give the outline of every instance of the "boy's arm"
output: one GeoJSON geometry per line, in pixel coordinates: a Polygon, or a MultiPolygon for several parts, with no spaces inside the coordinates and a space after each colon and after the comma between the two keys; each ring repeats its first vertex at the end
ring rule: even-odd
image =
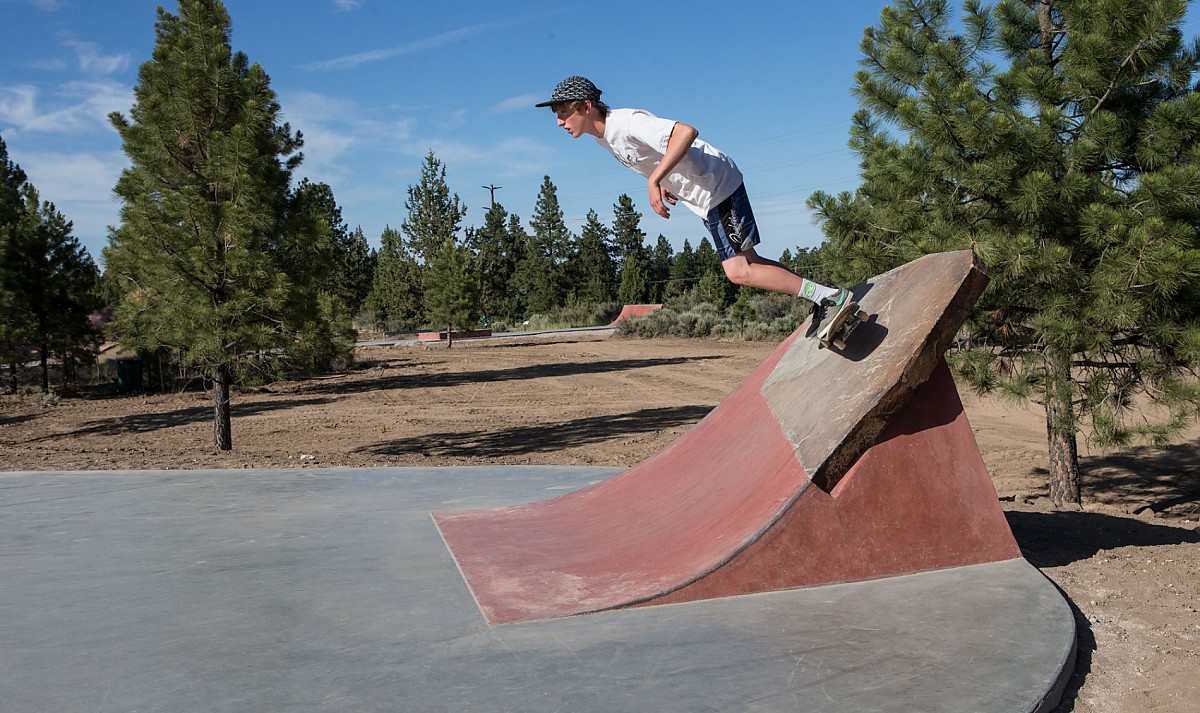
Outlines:
{"type": "Polygon", "coordinates": [[[669,219],[670,213],[664,202],[672,206],[676,204],[677,197],[661,186],[661,182],[665,179],[684,157],[698,136],[698,132],[694,127],[677,121],[673,127],[664,156],[648,180],[648,190],[651,207],[661,217],[669,219]]]}

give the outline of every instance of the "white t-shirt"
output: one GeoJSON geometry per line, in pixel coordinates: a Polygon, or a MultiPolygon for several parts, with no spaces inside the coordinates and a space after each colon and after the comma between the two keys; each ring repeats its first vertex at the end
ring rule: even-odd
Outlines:
{"type": "MultiPolygon", "coordinates": [[[[663,186],[703,219],[712,207],[729,197],[742,183],[743,177],[733,160],[718,149],[697,138],[693,143],[688,152],[663,182],[663,186]]],[[[608,150],[622,163],[648,179],[663,158],[676,121],[658,117],[641,109],[614,109],[607,114],[604,137],[597,137],[597,142],[608,150]]]]}

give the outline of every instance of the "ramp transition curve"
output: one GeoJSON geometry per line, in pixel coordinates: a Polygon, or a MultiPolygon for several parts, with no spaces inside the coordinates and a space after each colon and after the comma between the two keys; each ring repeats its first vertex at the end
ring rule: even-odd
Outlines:
{"type": "Polygon", "coordinates": [[[838,582],[855,581],[1020,557],[942,355],[986,284],[986,272],[969,251],[929,255],[852,288],[870,318],[843,354],[822,349],[795,333],[700,423],[655,455],[605,481],[555,499],[504,508],[432,513],[487,622],[495,625],[623,607],[686,601],[838,582]]]}

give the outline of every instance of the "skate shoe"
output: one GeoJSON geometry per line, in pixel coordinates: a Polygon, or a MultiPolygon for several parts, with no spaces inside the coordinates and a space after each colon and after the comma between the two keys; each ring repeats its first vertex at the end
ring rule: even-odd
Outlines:
{"type": "Polygon", "coordinates": [[[816,338],[830,307],[836,308],[846,303],[850,296],[849,290],[843,287],[839,287],[837,293],[813,303],[810,322],[805,334],[806,338],[816,338]]]}

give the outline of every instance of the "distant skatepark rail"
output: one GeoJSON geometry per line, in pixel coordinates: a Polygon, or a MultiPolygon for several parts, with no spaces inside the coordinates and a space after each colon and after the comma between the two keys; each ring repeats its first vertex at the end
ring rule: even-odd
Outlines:
{"type": "Polygon", "coordinates": [[[927,256],[853,287],[851,292],[870,316],[843,353],[817,348],[817,342],[792,335],[703,421],[659,452],[618,475],[560,498],[502,508],[434,512],[434,519],[488,623],[496,625],[633,606],[681,602],[839,582],[851,582],[1020,557],[942,356],[987,283],[986,271],[969,251],[927,256]]]}

